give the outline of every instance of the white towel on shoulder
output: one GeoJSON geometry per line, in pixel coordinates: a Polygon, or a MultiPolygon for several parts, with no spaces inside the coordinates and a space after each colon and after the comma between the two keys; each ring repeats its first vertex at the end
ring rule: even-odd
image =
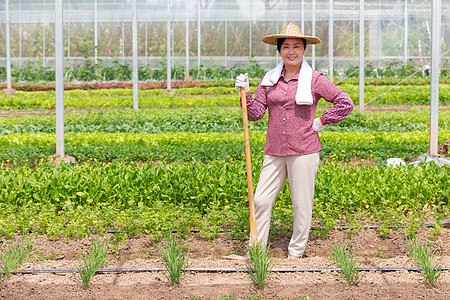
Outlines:
{"type": "MultiPolygon", "coordinates": [[[[313,99],[311,91],[312,69],[303,57],[301,68],[298,79],[298,84],[295,101],[299,105],[309,105],[313,104],[313,99]]],[[[261,84],[263,86],[272,86],[277,83],[282,71],[284,65],[284,61],[281,61],[276,67],[268,71],[265,75],[261,84]]]]}

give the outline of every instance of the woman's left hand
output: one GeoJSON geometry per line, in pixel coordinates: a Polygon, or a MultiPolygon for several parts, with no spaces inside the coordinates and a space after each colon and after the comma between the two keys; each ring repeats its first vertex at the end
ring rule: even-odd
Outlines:
{"type": "Polygon", "coordinates": [[[317,132],[321,132],[323,128],[323,125],[320,119],[320,117],[318,117],[314,119],[312,126],[314,131],[317,132]]]}

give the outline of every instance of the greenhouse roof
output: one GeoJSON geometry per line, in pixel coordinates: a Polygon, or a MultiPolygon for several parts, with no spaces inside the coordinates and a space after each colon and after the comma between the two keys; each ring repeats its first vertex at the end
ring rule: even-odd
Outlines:
{"type": "MultiPolygon", "coordinates": [[[[298,12],[303,10],[309,12],[313,10],[312,1],[296,0],[191,0],[173,0],[169,1],[163,0],[138,0],[138,21],[166,21],[168,17],[168,7],[170,6],[171,17],[173,21],[185,21],[187,13],[189,20],[195,21],[199,18],[203,21],[275,21],[298,20],[302,18],[298,12]]],[[[43,1],[31,0],[10,1],[11,23],[37,23],[54,21],[54,2],[47,0],[43,1]]],[[[405,4],[404,0],[389,1],[385,0],[365,0],[364,11],[366,20],[374,19],[379,20],[397,20],[403,17],[405,4]]],[[[105,22],[130,21],[132,12],[131,5],[131,0],[97,0],[98,22],[105,22]]],[[[89,0],[64,0],[64,22],[90,22],[94,20],[95,1],[89,0]]],[[[347,1],[333,1],[333,19],[338,20],[349,20],[358,19],[359,11],[359,0],[347,1]]],[[[329,19],[329,0],[316,0],[315,5],[315,19],[319,21],[329,19]]],[[[408,4],[408,9],[411,13],[418,12],[430,13],[431,1],[416,1],[408,4]]],[[[450,2],[443,0],[442,5],[443,17],[448,16],[450,9],[450,2]]],[[[0,8],[1,24],[5,19],[5,2],[1,1],[0,8]]],[[[303,16],[305,21],[312,20],[312,14],[308,13],[303,16]]]]}

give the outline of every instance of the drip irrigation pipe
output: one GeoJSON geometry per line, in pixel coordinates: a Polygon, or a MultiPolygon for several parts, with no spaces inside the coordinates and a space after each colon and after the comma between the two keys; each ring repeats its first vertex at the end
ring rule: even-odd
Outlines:
{"type": "MultiPolygon", "coordinates": [[[[95,273],[115,273],[138,272],[156,272],[165,271],[165,268],[114,268],[110,269],[98,269],[95,273]]],[[[217,273],[249,272],[249,268],[185,268],[184,271],[196,272],[217,273]]],[[[301,272],[337,272],[343,270],[340,268],[293,268],[289,269],[272,269],[272,272],[284,273],[301,272]]],[[[357,268],[357,271],[363,271],[367,272],[370,271],[391,272],[402,271],[415,272],[422,271],[424,268],[414,267],[382,267],[378,268],[357,268]]],[[[11,272],[15,274],[30,274],[53,273],[78,273],[78,270],[72,269],[53,269],[51,270],[20,270],[11,272]]],[[[438,270],[445,271],[450,271],[450,267],[442,267],[438,270]]]]}
{"type": "MultiPolygon", "coordinates": [[[[365,225],[360,227],[348,226],[335,226],[330,229],[340,230],[357,228],[366,229],[376,229],[381,227],[381,225],[365,225]]],[[[429,228],[437,226],[435,225],[437,224],[429,223],[427,224],[419,225],[419,227],[425,228],[429,228]]],[[[447,220],[439,222],[443,227],[450,227],[450,220],[447,220]]],[[[409,226],[405,225],[391,225],[393,226],[388,226],[388,228],[406,228],[409,226]]],[[[314,227],[314,226],[310,228],[313,230],[321,229],[320,230],[328,229],[325,227],[314,227]]]]}

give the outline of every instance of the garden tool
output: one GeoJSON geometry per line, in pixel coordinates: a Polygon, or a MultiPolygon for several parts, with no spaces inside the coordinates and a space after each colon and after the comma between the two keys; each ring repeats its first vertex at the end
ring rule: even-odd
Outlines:
{"type": "Polygon", "coordinates": [[[247,107],[246,94],[245,88],[241,87],[240,89],[242,110],[243,118],[244,138],[245,148],[246,166],[248,187],[249,205],[250,213],[250,240],[252,245],[257,243],[257,231],[255,213],[254,207],[253,190],[252,170],[251,165],[251,157],[249,136],[248,123],[247,107]]]}

